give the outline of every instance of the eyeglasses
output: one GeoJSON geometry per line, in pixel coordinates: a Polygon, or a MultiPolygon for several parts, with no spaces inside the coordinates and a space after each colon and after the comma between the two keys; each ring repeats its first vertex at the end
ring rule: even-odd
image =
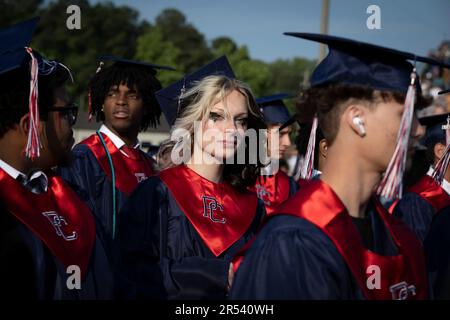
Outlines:
{"type": "Polygon", "coordinates": [[[72,126],[76,124],[78,113],[78,105],[74,103],[70,103],[65,106],[57,107],[51,107],[47,109],[47,111],[52,112],[60,112],[64,118],[68,121],[69,125],[72,126]]]}

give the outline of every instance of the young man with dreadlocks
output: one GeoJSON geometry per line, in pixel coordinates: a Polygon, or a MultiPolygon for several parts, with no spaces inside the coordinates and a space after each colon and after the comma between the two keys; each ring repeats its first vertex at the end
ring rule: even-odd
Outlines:
{"type": "Polygon", "coordinates": [[[110,66],[102,68],[103,61],[89,84],[89,94],[90,116],[95,116],[98,123],[102,120],[103,124],[97,132],[80,143],[73,150],[74,161],[71,166],[60,168],[59,172],[64,179],[77,186],[79,193],[85,195],[94,209],[94,215],[98,232],[111,259],[112,241],[115,236],[117,215],[125,200],[140,182],[154,174],[153,159],[140,150],[140,144],[138,140],[138,133],[147,129],[149,125],[154,126],[158,125],[161,112],[155,97],[154,92],[161,89],[161,84],[155,76],[157,68],[169,70],[173,68],[159,66],[110,56],[106,56],[101,59],[115,62],[110,66]]]}

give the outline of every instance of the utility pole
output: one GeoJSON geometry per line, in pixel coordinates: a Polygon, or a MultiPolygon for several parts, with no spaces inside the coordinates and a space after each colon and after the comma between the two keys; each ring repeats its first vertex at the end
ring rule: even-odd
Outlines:
{"type": "MultiPolygon", "coordinates": [[[[320,33],[323,34],[328,34],[328,30],[329,10],[329,0],[322,0],[321,22],[320,29],[320,33]]],[[[326,45],[324,44],[320,44],[320,50],[318,62],[319,62],[325,58],[326,52],[326,45]]]]}

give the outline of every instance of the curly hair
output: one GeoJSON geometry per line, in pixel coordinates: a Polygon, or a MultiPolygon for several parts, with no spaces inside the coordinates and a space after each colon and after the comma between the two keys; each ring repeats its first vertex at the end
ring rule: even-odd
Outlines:
{"type": "MultiPolygon", "coordinates": [[[[262,114],[256,103],[253,95],[249,87],[241,81],[222,76],[208,76],[198,82],[190,89],[180,97],[182,103],[181,112],[170,132],[172,133],[181,129],[185,132],[189,132],[190,136],[189,141],[193,141],[192,137],[194,133],[194,122],[208,118],[210,107],[218,100],[224,100],[227,95],[235,90],[239,91],[246,99],[249,112],[248,115],[247,130],[252,129],[257,130],[266,128],[262,114]]],[[[259,157],[256,164],[245,163],[243,164],[237,164],[236,158],[233,164],[224,164],[223,180],[229,183],[240,192],[244,191],[250,186],[254,185],[262,167],[259,157]]],[[[176,143],[172,138],[162,143],[158,154],[158,159],[168,159],[164,156],[173,149],[176,143]]],[[[166,162],[162,161],[158,163],[160,171],[175,166],[170,160],[166,162]]],[[[250,159],[248,140],[244,144],[246,155],[246,160],[250,159]]]]}
{"type": "MultiPolygon", "coordinates": [[[[5,74],[0,75],[0,138],[13,127],[19,123],[20,119],[29,112],[30,70],[26,67],[22,67],[9,72],[5,74]]],[[[67,70],[59,65],[57,65],[56,70],[49,75],[39,75],[38,80],[38,87],[39,97],[38,102],[40,118],[45,121],[47,118],[48,108],[54,105],[55,101],[54,94],[54,90],[62,85],[68,80],[70,76],[67,70]]]]}
{"type": "Polygon", "coordinates": [[[155,76],[156,72],[146,67],[130,65],[129,64],[116,63],[110,66],[102,68],[100,72],[96,73],[90,81],[88,85],[89,91],[91,97],[92,113],[96,118],[97,122],[106,120],[104,114],[101,110],[107,94],[113,86],[125,85],[129,88],[136,88],[143,101],[143,106],[147,111],[141,122],[140,130],[144,131],[150,126],[155,127],[159,124],[159,120],[161,113],[155,94],[155,92],[162,88],[161,84],[155,76]]]}
{"type": "MultiPolygon", "coordinates": [[[[394,101],[403,105],[406,95],[402,93],[393,91],[384,91],[376,90],[367,86],[362,86],[339,84],[333,84],[325,87],[313,87],[306,90],[301,94],[297,103],[297,108],[299,113],[303,113],[306,118],[311,118],[316,113],[318,117],[319,125],[328,144],[331,145],[336,137],[339,127],[339,121],[340,117],[347,107],[354,103],[361,103],[369,107],[373,107],[376,103],[394,101]]],[[[416,105],[416,108],[420,109],[429,105],[430,100],[418,93],[416,105]]]]}

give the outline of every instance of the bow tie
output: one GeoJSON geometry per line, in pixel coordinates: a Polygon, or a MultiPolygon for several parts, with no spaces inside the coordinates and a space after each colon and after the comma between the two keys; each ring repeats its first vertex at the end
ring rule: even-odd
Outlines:
{"type": "Polygon", "coordinates": [[[32,173],[31,173],[28,178],[23,175],[20,174],[17,178],[18,181],[26,188],[33,193],[38,194],[44,193],[47,191],[48,183],[48,179],[46,175],[41,171],[36,171],[32,173]]]}

